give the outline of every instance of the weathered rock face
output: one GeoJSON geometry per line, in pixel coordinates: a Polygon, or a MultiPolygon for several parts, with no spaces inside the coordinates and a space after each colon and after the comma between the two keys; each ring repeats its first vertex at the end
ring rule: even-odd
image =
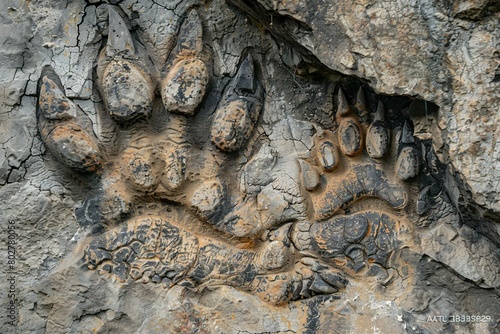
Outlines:
{"type": "Polygon", "coordinates": [[[499,99],[498,86],[500,67],[498,31],[499,27],[498,12],[500,8],[497,1],[480,0],[476,1],[460,0],[436,3],[428,1],[392,1],[374,0],[358,1],[354,4],[350,1],[271,1],[263,0],[251,1],[229,0],[250,13],[266,27],[282,38],[301,46],[302,52],[311,56],[319,63],[335,71],[360,78],[379,93],[415,96],[437,104],[440,108],[434,120],[437,127],[434,138],[434,146],[441,159],[451,164],[452,171],[460,174],[465,190],[469,191],[473,200],[485,210],[498,213],[500,206],[499,188],[500,166],[498,159],[499,135],[499,99]]]}
{"type": "Polygon", "coordinates": [[[500,74],[499,7],[495,1],[459,1],[437,4],[426,1],[307,1],[222,0],[204,1],[8,1],[3,1],[0,61],[1,78],[0,189],[6,265],[2,273],[2,331],[16,333],[359,333],[494,333],[500,329],[500,164],[498,119],[500,74]]]}

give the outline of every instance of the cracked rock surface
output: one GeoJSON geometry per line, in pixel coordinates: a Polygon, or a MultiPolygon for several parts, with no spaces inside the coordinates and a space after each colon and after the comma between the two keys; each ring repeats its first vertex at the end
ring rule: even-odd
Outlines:
{"type": "Polygon", "coordinates": [[[490,0],[460,0],[436,3],[428,0],[294,1],[254,0],[105,0],[3,0],[0,9],[0,217],[3,236],[0,248],[6,262],[0,273],[1,333],[497,333],[500,329],[500,95],[500,4],[490,0]],[[15,277],[14,300],[12,296],[10,278],[15,277]],[[12,299],[15,313],[6,311],[12,299]]]}

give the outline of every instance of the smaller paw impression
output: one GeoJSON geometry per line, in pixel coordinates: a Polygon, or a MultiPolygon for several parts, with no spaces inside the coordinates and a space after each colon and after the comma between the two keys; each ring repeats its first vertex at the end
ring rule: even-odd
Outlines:
{"type": "Polygon", "coordinates": [[[302,185],[308,194],[313,210],[310,222],[300,222],[292,225],[290,235],[293,245],[301,252],[315,258],[328,265],[339,266],[352,273],[364,273],[379,277],[383,282],[391,279],[390,258],[406,246],[404,242],[411,229],[405,213],[416,205],[410,199],[410,186],[419,174],[421,153],[414,138],[411,123],[407,120],[399,129],[391,130],[385,120],[385,109],[383,103],[379,101],[376,111],[372,113],[368,109],[363,88],[359,88],[354,105],[350,106],[342,89],[338,90],[336,101],[337,106],[336,119],[337,127],[333,130],[321,130],[316,133],[314,150],[310,158],[300,160],[302,185]],[[363,123],[359,119],[373,119],[369,124],[363,123]]]}

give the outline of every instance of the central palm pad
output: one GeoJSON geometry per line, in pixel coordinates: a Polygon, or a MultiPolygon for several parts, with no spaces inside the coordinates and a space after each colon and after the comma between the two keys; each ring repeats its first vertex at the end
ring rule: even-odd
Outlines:
{"type": "Polygon", "coordinates": [[[327,184],[321,197],[317,198],[315,210],[315,218],[319,220],[323,220],[331,217],[344,208],[346,208],[357,200],[367,197],[375,197],[382,200],[395,209],[403,209],[408,202],[408,196],[403,187],[392,183],[388,180],[386,175],[378,166],[371,164],[365,165],[353,165],[351,171],[340,177],[335,179],[335,181],[327,184]]]}

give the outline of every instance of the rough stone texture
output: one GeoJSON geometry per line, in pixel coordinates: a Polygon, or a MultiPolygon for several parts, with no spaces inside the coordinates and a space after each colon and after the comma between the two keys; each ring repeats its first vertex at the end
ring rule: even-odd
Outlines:
{"type": "Polygon", "coordinates": [[[0,6],[0,218],[3,234],[0,250],[6,260],[0,273],[2,333],[494,333],[500,331],[500,154],[499,150],[500,10],[497,1],[473,0],[436,3],[424,0],[299,1],[243,0],[182,1],[4,0],[0,6]],[[12,275],[16,281],[13,319],[8,312],[12,275]]]}
{"type": "Polygon", "coordinates": [[[280,35],[300,45],[303,51],[325,66],[335,71],[361,78],[379,93],[415,96],[437,104],[440,108],[435,121],[440,138],[433,137],[436,151],[464,184],[464,190],[470,191],[473,201],[486,210],[496,214],[500,209],[500,163],[498,159],[500,143],[498,86],[500,69],[500,42],[498,38],[499,20],[499,4],[494,0],[471,1],[459,0],[436,3],[424,0],[385,1],[381,0],[344,1],[283,1],[263,0],[251,1],[229,0],[253,13],[266,27],[280,35]]]}

